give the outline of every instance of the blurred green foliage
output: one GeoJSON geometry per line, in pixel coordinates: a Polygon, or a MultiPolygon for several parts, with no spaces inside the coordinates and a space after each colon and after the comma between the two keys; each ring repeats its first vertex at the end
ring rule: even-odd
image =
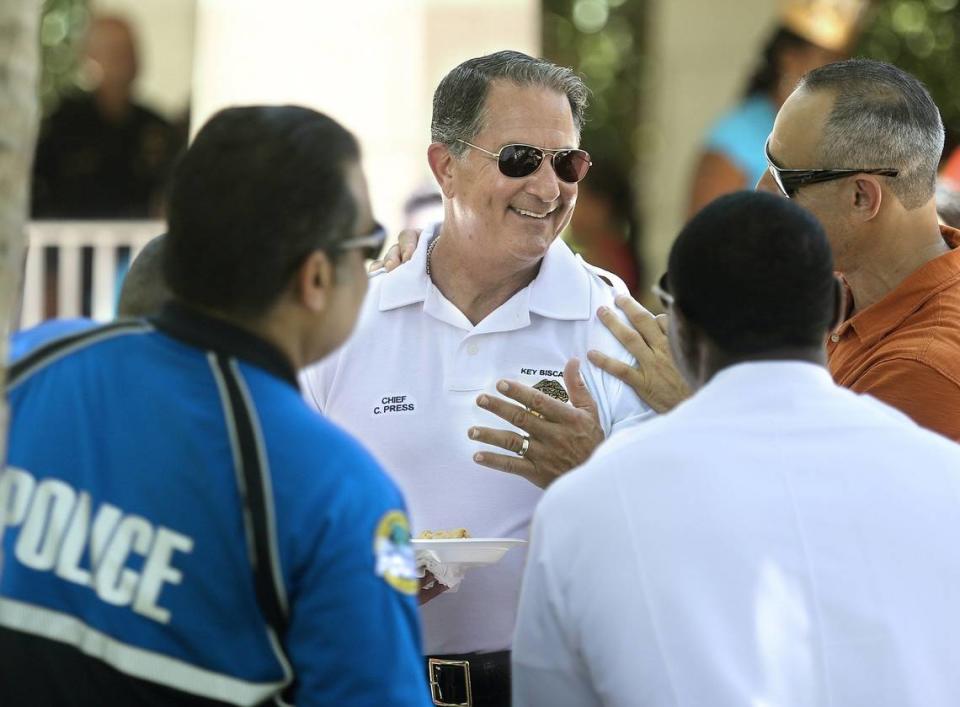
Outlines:
{"type": "Polygon", "coordinates": [[[56,106],[64,94],[76,90],[80,73],[77,57],[80,43],[89,17],[88,0],[44,0],[40,32],[42,67],[39,91],[44,113],[49,114],[56,106]]]}
{"type": "Polygon", "coordinates": [[[960,4],[960,0],[876,0],[874,13],[857,47],[855,54],[890,62],[915,75],[926,84],[940,109],[948,132],[948,148],[960,143],[960,4]]]}
{"type": "Polygon", "coordinates": [[[592,92],[581,143],[595,158],[614,163],[624,175],[633,172],[639,141],[640,99],[643,77],[644,39],[648,18],[648,0],[542,0],[543,56],[561,65],[573,67],[581,73],[592,92]]]}

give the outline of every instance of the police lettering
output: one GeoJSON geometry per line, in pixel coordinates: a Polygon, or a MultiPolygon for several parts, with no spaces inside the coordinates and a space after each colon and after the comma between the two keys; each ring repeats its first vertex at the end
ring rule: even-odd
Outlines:
{"type": "Polygon", "coordinates": [[[189,553],[193,550],[194,539],[162,526],[155,526],[145,518],[134,514],[127,514],[111,504],[101,503],[94,512],[90,495],[84,491],[79,492],[63,481],[48,478],[39,482],[27,471],[10,467],[0,477],[0,541],[7,528],[21,526],[13,552],[17,560],[34,570],[51,572],[68,582],[92,588],[101,600],[117,606],[130,606],[134,612],[161,623],[169,623],[172,614],[158,603],[164,584],[180,584],[184,576],[173,564],[174,552],[189,553]],[[144,557],[143,568],[139,573],[127,567],[127,560],[134,554],[144,557]],[[82,558],[86,553],[89,559],[85,567],[82,558]]]}

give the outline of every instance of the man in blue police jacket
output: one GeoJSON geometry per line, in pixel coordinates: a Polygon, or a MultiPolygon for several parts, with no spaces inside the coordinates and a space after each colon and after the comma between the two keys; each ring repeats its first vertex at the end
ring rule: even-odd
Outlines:
{"type": "Polygon", "coordinates": [[[356,140],[336,122],[314,111],[290,106],[233,108],[217,114],[200,132],[174,175],[163,269],[174,298],[155,319],[118,322],[59,339],[20,359],[10,371],[11,428],[7,466],[0,478],[0,705],[423,705],[430,704],[422,674],[414,569],[404,500],[373,459],[350,437],[305,406],[298,391],[296,371],[338,347],[350,333],[366,289],[364,257],[382,244],[383,234],[372,219],[356,140]]]}

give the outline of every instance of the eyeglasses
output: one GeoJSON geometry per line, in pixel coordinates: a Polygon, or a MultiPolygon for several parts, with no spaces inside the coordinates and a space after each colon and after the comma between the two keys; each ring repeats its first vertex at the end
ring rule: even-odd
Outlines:
{"type": "Polygon", "coordinates": [[[792,198],[800,187],[811,184],[820,183],[841,179],[856,174],[871,174],[881,176],[897,177],[899,173],[899,169],[887,168],[880,168],[860,169],[856,168],[834,169],[785,169],[777,166],[769,151],[769,137],[764,148],[769,171],[781,193],[788,198],[792,198]]]}
{"type": "Polygon", "coordinates": [[[673,305],[675,300],[674,296],[670,293],[669,288],[668,273],[665,272],[658,281],[651,286],[651,291],[659,300],[664,309],[668,309],[673,305]]]}
{"type": "Polygon", "coordinates": [[[379,257],[387,236],[386,229],[380,224],[375,222],[373,230],[367,235],[348,238],[341,241],[337,244],[338,248],[342,251],[354,249],[360,249],[365,260],[373,260],[379,257]]]}
{"type": "Polygon", "coordinates": [[[513,178],[523,178],[535,173],[540,167],[546,155],[550,156],[552,166],[558,178],[567,183],[576,183],[584,178],[592,165],[589,153],[579,149],[547,149],[524,144],[509,144],[504,146],[497,152],[492,152],[463,140],[456,140],[497,160],[499,170],[503,175],[513,178]]]}

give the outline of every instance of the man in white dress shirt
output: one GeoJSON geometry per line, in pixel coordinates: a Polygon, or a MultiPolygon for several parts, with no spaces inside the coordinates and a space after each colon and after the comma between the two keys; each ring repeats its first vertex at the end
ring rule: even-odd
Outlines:
{"type": "Polygon", "coordinates": [[[811,707],[831,705],[882,707],[957,705],[960,694],[960,448],[878,401],[835,386],[825,366],[824,340],[841,310],[830,250],[820,224],[797,204],[768,194],[741,192],[714,201],[685,227],[672,248],[663,297],[670,304],[670,343],[683,375],[697,393],[670,413],[609,440],[588,463],[550,486],[535,517],[514,645],[513,695],[516,707],[614,706],[811,707]]]}
{"type": "MultiPolygon", "coordinates": [[[[569,221],[576,201],[577,183],[588,171],[591,157],[578,146],[587,90],[573,71],[512,51],[464,61],[444,78],[435,92],[429,164],[445,199],[442,226],[424,235],[408,266],[374,277],[355,334],[341,352],[302,376],[307,395],[324,414],[357,435],[379,458],[401,486],[410,505],[414,532],[464,527],[475,537],[526,538],[535,505],[551,480],[584,460],[606,435],[652,416],[649,408],[626,385],[589,364],[580,369],[576,358],[597,347],[632,364],[632,359],[596,317],[599,306],[613,307],[617,278],[583,263],[557,236],[569,221]],[[543,443],[545,433],[563,429],[562,443],[543,443]]],[[[509,654],[525,552],[514,548],[497,564],[470,570],[456,591],[433,596],[423,607],[426,655],[458,663],[428,666],[436,704],[509,705],[509,654]]]]}

